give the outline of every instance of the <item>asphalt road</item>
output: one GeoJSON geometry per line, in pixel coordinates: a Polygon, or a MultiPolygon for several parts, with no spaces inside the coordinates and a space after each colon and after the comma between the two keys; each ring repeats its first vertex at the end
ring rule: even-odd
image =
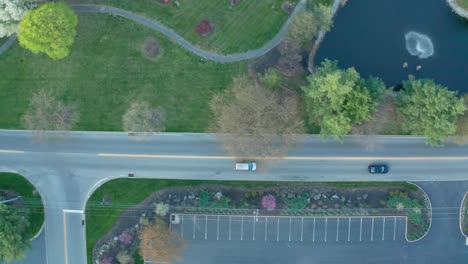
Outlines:
{"type": "MultiPolygon", "coordinates": [[[[344,143],[326,142],[315,136],[306,137],[301,145],[291,150],[287,160],[259,163],[259,172],[249,173],[238,173],[233,170],[234,160],[226,155],[214,135],[206,134],[162,134],[143,141],[134,139],[123,133],[74,132],[61,139],[53,139],[40,143],[32,140],[32,134],[27,131],[0,130],[0,171],[18,172],[33,182],[44,198],[46,214],[45,241],[48,264],[66,264],[82,260],[85,255],[85,231],[79,220],[82,215],[70,213],[64,214],[64,210],[83,210],[88,196],[98,183],[113,178],[126,177],[128,173],[134,173],[137,177],[187,179],[215,179],[325,181],[364,181],[368,180],[451,181],[468,179],[468,147],[449,145],[439,148],[432,148],[425,145],[422,137],[378,137],[371,141],[372,144],[364,145],[356,138],[347,138],[344,143]],[[390,173],[386,175],[369,175],[366,170],[368,163],[381,161],[390,165],[390,173]],[[120,157],[113,154],[125,154],[120,157]],[[130,156],[144,154],[148,156],[130,156]]],[[[189,248],[187,255],[199,246],[203,247],[202,243],[189,248]]],[[[211,252],[218,255],[223,250],[211,252]]],[[[435,189],[435,194],[444,193],[435,189]]],[[[456,195],[463,195],[462,190],[456,195]]]]}

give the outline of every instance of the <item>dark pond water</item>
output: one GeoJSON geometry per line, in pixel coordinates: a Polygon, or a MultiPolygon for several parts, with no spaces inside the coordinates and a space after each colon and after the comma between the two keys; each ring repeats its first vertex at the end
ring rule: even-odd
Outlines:
{"type": "Polygon", "coordinates": [[[347,4],[339,10],[333,28],[326,36],[315,58],[315,63],[319,64],[325,58],[338,60],[341,67],[349,67],[354,66],[361,76],[375,75],[382,78],[387,84],[393,86],[408,78],[408,74],[412,74],[419,78],[430,78],[452,90],[463,92],[468,92],[468,21],[462,19],[453,13],[443,0],[348,0],[347,4]],[[414,31],[428,36],[432,42],[434,52],[432,56],[422,59],[416,56],[411,56],[406,47],[405,33],[414,31]],[[422,66],[421,71],[416,71],[417,64],[422,66]],[[408,68],[402,68],[404,62],[408,62],[408,68]]]}

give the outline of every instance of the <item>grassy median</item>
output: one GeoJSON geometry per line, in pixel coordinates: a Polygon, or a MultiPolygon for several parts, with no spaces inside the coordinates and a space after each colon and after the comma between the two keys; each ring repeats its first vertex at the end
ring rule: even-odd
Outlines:
{"type": "Polygon", "coordinates": [[[30,237],[32,237],[38,233],[40,229],[44,222],[44,207],[40,196],[33,185],[26,179],[22,176],[17,174],[11,173],[0,173],[0,190],[5,190],[14,192],[18,195],[22,196],[22,200],[24,205],[29,213],[30,225],[27,232],[30,237]]]}

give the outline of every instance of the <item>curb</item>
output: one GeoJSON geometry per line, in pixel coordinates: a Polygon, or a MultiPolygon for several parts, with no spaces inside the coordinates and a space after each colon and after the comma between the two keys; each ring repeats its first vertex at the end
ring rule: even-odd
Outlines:
{"type": "Polygon", "coordinates": [[[430,218],[429,221],[429,226],[425,234],[419,238],[415,240],[409,241],[407,235],[408,237],[408,231],[407,233],[408,225],[408,217],[406,217],[407,224],[406,225],[406,230],[405,239],[410,243],[417,242],[424,238],[429,232],[431,228],[432,222],[432,204],[430,199],[427,193],[418,185],[411,182],[407,182],[407,183],[417,187],[418,189],[424,193],[425,197],[425,202],[428,203],[429,213],[430,218]]]}
{"type": "Polygon", "coordinates": [[[465,237],[466,240],[468,240],[468,236],[464,233],[463,228],[462,226],[464,213],[465,213],[464,206],[463,206],[465,201],[468,197],[468,191],[464,196],[461,203],[460,209],[459,222],[459,226],[461,234],[465,237]]]}

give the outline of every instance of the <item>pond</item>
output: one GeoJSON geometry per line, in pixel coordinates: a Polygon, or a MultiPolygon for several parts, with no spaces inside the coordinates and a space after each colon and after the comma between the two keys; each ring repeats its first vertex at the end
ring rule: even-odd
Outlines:
{"type": "Polygon", "coordinates": [[[397,85],[411,74],[418,78],[430,78],[452,90],[462,93],[468,93],[468,20],[464,20],[453,13],[444,0],[349,0],[345,6],[338,11],[332,30],[327,34],[315,58],[315,64],[318,65],[325,58],[338,60],[340,67],[354,67],[364,77],[370,75],[381,77],[387,84],[393,86],[397,85]],[[404,68],[405,61],[408,66],[404,68]]]}

